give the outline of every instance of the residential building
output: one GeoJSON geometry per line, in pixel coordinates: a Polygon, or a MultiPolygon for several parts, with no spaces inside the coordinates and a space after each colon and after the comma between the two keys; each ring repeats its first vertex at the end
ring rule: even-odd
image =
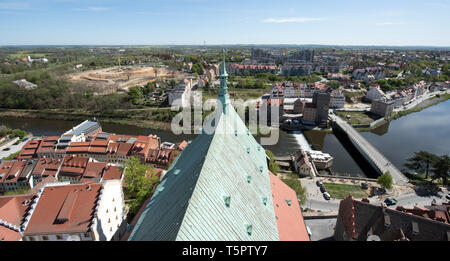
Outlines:
{"type": "Polygon", "coordinates": [[[187,79],[185,79],[173,89],[168,92],[168,102],[170,106],[176,106],[187,107],[191,106],[191,92],[192,86],[191,82],[187,79]]]}
{"type": "Polygon", "coordinates": [[[18,160],[16,161],[3,161],[0,166],[0,191],[1,193],[19,190],[25,190],[31,188],[33,182],[31,178],[31,173],[36,163],[31,160],[18,160]]]}
{"type": "Polygon", "coordinates": [[[344,91],[342,90],[333,90],[330,94],[330,108],[335,109],[339,109],[344,108],[345,104],[345,98],[344,91]]]}
{"type": "Polygon", "coordinates": [[[370,82],[381,79],[385,78],[385,73],[384,68],[380,67],[368,67],[364,69],[358,69],[354,70],[352,74],[353,78],[357,80],[361,80],[367,83],[370,82]]]}
{"type": "Polygon", "coordinates": [[[277,72],[277,66],[272,64],[239,64],[233,63],[235,64],[229,64],[227,67],[231,75],[235,75],[248,76],[257,74],[261,73],[265,73],[276,74],[277,72]]]}
{"type": "Polygon", "coordinates": [[[370,87],[369,91],[367,91],[366,98],[370,100],[370,101],[382,99],[382,98],[386,97],[385,93],[381,90],[381,87],[377,84],[372,84],[370,87]]]}
{"type": "Polygon", "coordinates": [[[291,114],[299,114],[303,112],[304,104],[299,98],[284,98],[283,105],[284,112],[291,114]]]}

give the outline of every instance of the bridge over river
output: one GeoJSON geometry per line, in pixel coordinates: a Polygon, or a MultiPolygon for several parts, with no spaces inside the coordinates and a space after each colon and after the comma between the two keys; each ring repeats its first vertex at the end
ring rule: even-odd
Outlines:
{"type": "Polygon", "coordinates": [[[357,131],[349,124],[343,120],[339,117],[334,115],[330,115],[332,122],[333,128],[338,127],[341,131],[345,132],[350,140],[362,155],[370,164],[380,175],[388,171],[389,171],[393,178],[394,183],[398,185],[404,185],[408,183],[408,179],[387,159],[374,147],[357,131]]]}

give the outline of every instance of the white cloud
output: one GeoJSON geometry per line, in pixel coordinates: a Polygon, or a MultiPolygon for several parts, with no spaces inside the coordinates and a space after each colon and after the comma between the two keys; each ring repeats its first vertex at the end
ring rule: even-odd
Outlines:
{"type": "Polygon", "coordinates": [[[322,18],[309,18],[297,17],[294,17],[290,18],[270,18],[262,20],[262,22],[267,23],[299,23],[317,21],[322,21],[326,19],[322,18]]]}

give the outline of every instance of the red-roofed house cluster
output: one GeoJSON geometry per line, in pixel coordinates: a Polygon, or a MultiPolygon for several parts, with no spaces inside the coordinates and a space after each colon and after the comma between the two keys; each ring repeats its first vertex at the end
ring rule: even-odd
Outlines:
{"type": "Polygon", "coordinates": [[[69,181],[73,183],[88,182],[99,182],[114,179],[123,180],[122,166],[133,157],[138,158],[143,163],[159,169],[167,169],[178,153],[186,147],[187,142],[182,142],[179,146],[166,142],[162,142],[158,136],[154,135],[143,136],[119,135],[102,132],[100,124],[96,121],[86,121],[61,136],[46,136],[29,140],[14,161],[5,161],[0,164],[0,193],[15,191],[21,189],[37,189],[45,183],[57,181],[69,181]]]}
{"type": "Polygon", "coordinates": [[[120,180],[110,180],[99,183],[70,184],[66,182],[47,183],[40,189],[33,194],[0,197],[0,241],[101,241],[118,240],[126,231],[126,212],[122,187],[120,180]]]}

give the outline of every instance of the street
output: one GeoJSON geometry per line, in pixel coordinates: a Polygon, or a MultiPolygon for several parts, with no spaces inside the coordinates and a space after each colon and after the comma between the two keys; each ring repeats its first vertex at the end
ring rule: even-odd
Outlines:
{"type": "Polygon", "coordinates": [[[12,145],[8,148],[10,148],[10,150],[4,151],[0,151],[0,160],[4,158],[21,150],[24,145],[25,145],[27,141],[23,141],[17,145],[12,145]]]}

